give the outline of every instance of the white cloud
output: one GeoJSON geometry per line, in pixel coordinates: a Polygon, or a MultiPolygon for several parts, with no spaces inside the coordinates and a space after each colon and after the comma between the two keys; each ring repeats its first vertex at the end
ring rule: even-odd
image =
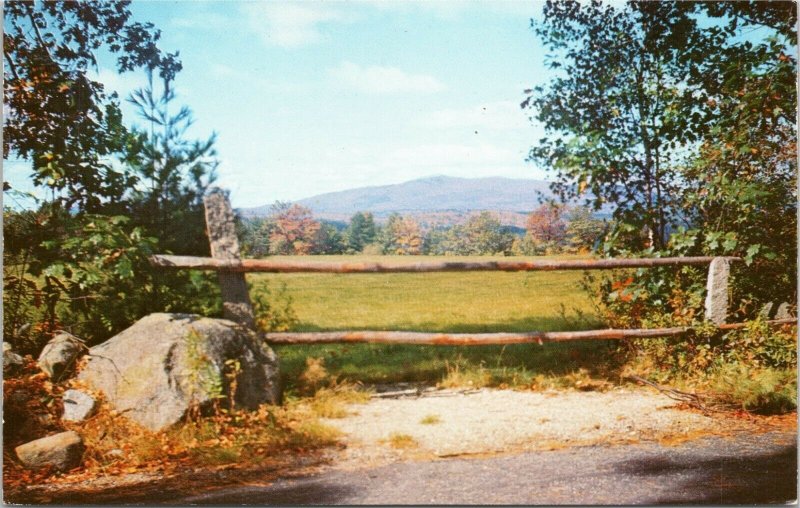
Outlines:
{"type": "Polygon", "coordinates": [[[320,25],[327,22],[338,21],[343,21],[344,17],[338,12],[319,4],[257,2],[244,4],[241,10],[246,17],[249,29],[258,35],[265,44],[289,48],[293,48],[316,43],[323,39],[323,34],[320,25]]]}
{"type": "Polygon", "coordinates": [[[442,91],[447,87],[435,77],[422,74],[411,74],[395,67],[374,66],[364,67],[351,62],[344,62],[337,67],[329,70],[330,75],[338,81],[351,88],[365,93],[386,94],[414,92],[419,93],[430,93],[442,91]]]}
{"type": "Polygon", "coordinates": [[[419,119],[420,125],[437,129],[444,129],[454,128],[478,130],[499,130],[530,129],[529,113],[521,110],[518,103],[511,101],[498,101],[470,108],[437,110],[424,115],[419,119]]]}
{"type": "Polygon", "coordinates": [[[181,29],[206,30],[228,30],[239,26],[234,19],[221,14],[210,12],[202,7],[203,3],[198,2],[196,6],[192,5],[192,10],[188,10],[184,11],[187,15],[171,18],[170,23],[173,27],[181,29]]]}
{"type": "Polygon", "coordinates": [[[108,95],[115,91],[118,92],[120,99],[124,100],[133,90],[140,88],[146,85],[146,79],[143,73],[128,72],[120,74],[114,70],[105,68],[101,68],[99,72],[90,74],[90,79],[96,80],[104,84],[105,91],[108,95]]]}
{"type": "Polygon", "coordinates": [[[491,12],[503,14],[520,16],[524,21],[540,12],[543,2],[539,1],[534,2],[515,0],[493,0],[489,2],[482,0],[414,1],[416,2],[384,0],[386,1],[371,1],[363,2],[363,5],[368,5],[379,11],[398,12],[404,13],[409,12],[421,12],[435,17],[440,20],[450,21],[480,13],[491,12]]]}

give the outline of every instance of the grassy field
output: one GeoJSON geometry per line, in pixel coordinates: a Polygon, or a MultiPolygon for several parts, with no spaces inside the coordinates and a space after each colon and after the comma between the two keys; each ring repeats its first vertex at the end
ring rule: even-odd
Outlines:
{"type": "MultiPolygon", "coordinates": [[[[579,287],[581,272],[486,272],[398,274],[256,274],[247,276],[255,286],[266,283],[273,292],[284,286],[300,322],[293,330],[308,331],[358,329],[459,332],[543,331],[589,329],[600,326],[587,295],[579,287]]],[[[449,385],[510,386],[589,383],[591,377],[607,375],[614,368],[609,362],[611,344],[600,342],[564,344],[454,347],[449,346],[365,345],[330,345],[284,346],[277,348],[283,362],[287,387],[299,390],[298,380],[307,366],[307,358],[317,359],[315,370],[322,366],[332,379],[371,384],[407,381],[449,385]]],[[[489,257],[459,258],[391,256],[318,256],[303,259],[333,261],[376,261],[385,262],[451,260],[456,261],[501,259],[489,257]]]]}

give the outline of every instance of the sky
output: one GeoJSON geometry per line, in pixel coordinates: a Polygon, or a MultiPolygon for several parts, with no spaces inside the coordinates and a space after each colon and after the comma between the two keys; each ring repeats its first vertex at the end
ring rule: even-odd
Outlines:
{"type": "MultiPolygon", "coordinates": [[[[230,190],[233,207],[261,206],[279,200],[288,201],[355,187],[391,184],[427,176],[546,178],[546,173],[525,160],[528,150],[544,133],[518,105],[525,99],[524,90],[547,81],[551,75],[544,65],[544,51],[530,27],[530,19],[540,17],[543,2],[453,1],[402,2],[330,1],[323,2],[157,1],[134,0],[131,7],[135,20],[152,22],[162,31],[161,50],[179,52],[184,67],[176,80],[177,103],[193,109],[195,121],[189,135],[203,140],[216,131],[219,165],[217,185],[230,190]]],[[[119,74],[101,62],[97,78],[123,97],[145,84],[144,72],[119,74]]],[[[5,178],[17,188],[24,188],[30,165],[20,161],[5,161],[5,178]]],[[[123,101],[123,113],[127,124],[141,123],[131,106],[123,101]]]]}

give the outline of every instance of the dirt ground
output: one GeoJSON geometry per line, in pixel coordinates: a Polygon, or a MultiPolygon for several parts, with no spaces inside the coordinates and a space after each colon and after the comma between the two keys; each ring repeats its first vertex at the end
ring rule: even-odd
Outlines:
{"type": "Polygon", "coordinates": [[[345,448],[337,453],[336,464],[344,469],[381,465],[399,460],[483,456],[539,450],[551,450],[596,444],[632,444],[646,442],[674,444],[705,436],[722,436],[757,430],[759,420],[735,418],[726,413],[706,413],[692,409],[651,389],[617,389],[605,392],[537,392],[489,389],[474,390],[441,390],[395,398],[375,398],[366,404],[350,406],[350,415],[344,418],[324,420],[344,433],[345,448]]]}

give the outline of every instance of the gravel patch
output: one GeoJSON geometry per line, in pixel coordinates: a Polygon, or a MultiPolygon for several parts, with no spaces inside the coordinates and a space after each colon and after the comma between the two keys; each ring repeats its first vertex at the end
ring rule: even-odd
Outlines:
{"type": "Polygon", "coordinates": [[[351,415],[341,419],[328,419],[324,422],[342,431],[347,446],[343,453],[345,466],[373,465],[403,458],[422,458],[478,455],[561,448],[571,446],[604,443],[631,443],[656,440],[684,440],[693,436],[722,432],[720,420],[695,412],[678,409],[676,401],[651,391],[618,389],[606,392],[531,392],[491,389],[481,389],[465,393],[443,390],[412,398],[374,399],[365,404],[350,406],[351,415]]]}

